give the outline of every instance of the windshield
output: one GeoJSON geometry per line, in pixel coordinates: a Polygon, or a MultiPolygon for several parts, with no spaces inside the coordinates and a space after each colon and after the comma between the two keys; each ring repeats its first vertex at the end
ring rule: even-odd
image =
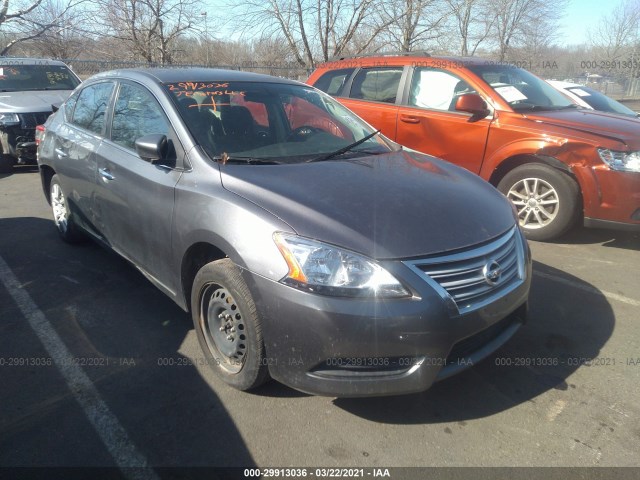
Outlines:
{"type": "Polygon", "coordinates": [[[288,163],[303,162],[323,158],[342,158],[384,153],[392,150],[380,135],[374,135],[370,138],[360,142],[375,131],[355,115],[329,96],[310,87],[286,84],[249,82],[216,82],[184,82],[167,84],[166,88],[178,107],[181,116],[195,139],[211,157],[224,162],[244,159],[249,163],[253,161],[270,161],[274,163],[288,163]]]}
{"type": "Polygon", "coordinates": [[[591,88],[583,86],[577,87],[568,87],[567,90],[580,98],[594,109],[596,110],[614,113],[621,114],[633,117],[637,116],[636,112],[617,101],[591,88]]]}
{"type": "Polygon", "coordinates": [[[511,106],[514,111],[522,112],[536,110],[557,110],[577,107],[571,101],[547,83],[525,70],[507,65],[472,65],[468,68],[483,80],[511,106]]]}
{"type": "Polygon", "coordinates": [[[0,64],[0,91],[6,92],[17,91],[58,90],[73,90],[80,82],[72,72],[64,65],[4,65],[0,64]]]}

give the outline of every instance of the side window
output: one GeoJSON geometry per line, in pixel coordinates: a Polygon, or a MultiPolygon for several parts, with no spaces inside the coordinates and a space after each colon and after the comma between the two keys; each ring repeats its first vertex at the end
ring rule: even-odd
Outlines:
{"type": "Polygon", "coordinates": [[[443,70],[425,67],[426,68],[417,68],[414,72],[409,97],[409,105],[419,107],[437,110],[448,111],[455,111],[455,104],[459,96],[468,93],[476,93],[468,83],[455,75],[443,70]]]}
{"type": "Polygon", "coordinates": [[[352,84],[350,97],[352,98],[389,103],[395,103],[400,82],[403,70],[401,67],[387,67],[385,68],[376,68],[364,69],[358,72],[354,79],[352,84]]]}
{"type": "Polygon", "coordinates": [[[79,95],[72,115],[71,123],[77,126],[88,130],[97,134],[102,134],[105,121],[105,115],[107,107],[113,88],[113,83],[99,83],[87,87],[82,90],[79,95]]]}
{"type": "Polygon", "coordinates": [[[149,134],[163,134],[168,135],[169,127],[163,111],[155,98],[144,87],[123,83],[120,87],[114,110],[111,132],[111,141],[131,149],[135,149],[135,140],[149,134]]]}
{"type": "Polygon", "coordinates": [[[342,69],[329,71],[323,74],[316,82],[313,86],[319,89],[330,95],[337,96],[341,95],[344,85],[355,69],[353,68],[349,68],[347,69],[342,69]]]}

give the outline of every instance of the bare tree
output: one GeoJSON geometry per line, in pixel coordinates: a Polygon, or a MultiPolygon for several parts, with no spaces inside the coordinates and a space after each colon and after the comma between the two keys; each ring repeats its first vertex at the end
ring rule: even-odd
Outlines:
{"type": "Polygon", "coordinates": [[[463,56],[474,55],[481,44],[487,40],[496,21],[496,16],[494,10],[492,12],[490,0],[446,0],[447,7],[451,15],[451,23],[453,28],[454,36],[458,40],[460,47],[458,53],[463,56]]]}
{"type": "Polygon", "coordinates": [[[237,27],[253,36],[257,32],[261,32],[261,38],[281,39],[288,47],[295,61],[302,67],[312,68],[317,61],[325,61],[348,52],[357,54],[368,49],[375,41],[382,31],[386,29],[394,19],[381,20],[378,16],[377,1],[372,0],[252,0],[239,2],[232,0],[230,7],[242,12],[235,18],[237,27]],[[364,30],[368,32],[368,40],[364,41],[359,33],[364,30]]]}
{"type": "Polygon", "coordinates": [[[602,51],[609,60],[615,60],[619,58],[640,41],[640,1],[636,0],[623,0],[607,15],[603,17],[595,28],[590,31],[591,45],[602,51]]]}
{"type": "Polygon", "coordinates": [[[380,12],[379,16],[383,25],[387,25],[382,31],[382,37],[389,37],[389,44],[395,49],[408,52],[421,48],[427,48],[429,42],[441,36],[441,28],[444,24],[448,14],[443,0],[397,0],[379,5],[380,12]]]}
{"type": "Polygon", "coordinates": [[[608,15],[604,16],[594,30],[590,32],[595,55],[603,60],[602,65],[610,65],[609,69],[601,69],[599,73],[605,73],[612,77],[616,78],[627,87],[627,95],[636,96],[640,86],[638,80],[640,73],[640,0],[622,0],[608,15]]]}
{"type": "Polygon", "coordinates": [[[107,26],[110,30],[111,35],[127,47],[137,57],[149,63],[173,64],[172,44],[187,31],[195,28],[200,20],[199,3],[195,0],[103,0],[104,9],[107,13],[107,26]]]}
{"type": "Polygon", "coordinates": [[[540,42],[542,38],[555,36],[558,29],[558,22],[566,8],[567,0],[491,0],[491,11],[495,16],[495,23],[493,37],[497,45],[499,58],[501,61],[506,59],[509,48],[524,44],[527,38],[527,33],[531,31],[531,26],[535,24],[536,32],[536,41],[540,42]]]}
{"type": "Polygon", "coordinates": [[[33,12],[34,17],[42,24],[46,23],[47,19],[58,18],[57,25],[30,42],[30,46],[37,51],[37,55],[61,59],[74,59],[87,50],[87,44],[90,40],[91,32],[85,29],[90,14],[86,8],[68,8],[68,4],[64,3],[64,0],[43,0],[39,8],[33,12]]]}
{"type": "Polygon", "coordinates": [[[51,16],[39,14],[44,0],[30,0],[26,1],[18,0],[14,3],[10,0],[2,0],[0,7],[0,29],[4,34],[6,40],[0,47],[0,55],[6,55],[10,49],[18,44],[39,38],[48,33],[65,30],[64,18],[86,0],[68,0],[64,3],[60,3],[54,11],[49,12],[51,16]]]}

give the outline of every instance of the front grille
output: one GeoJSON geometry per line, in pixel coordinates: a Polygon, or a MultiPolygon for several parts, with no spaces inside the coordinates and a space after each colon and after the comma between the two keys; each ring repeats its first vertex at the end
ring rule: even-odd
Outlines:
{"type": "Polygon", "coordinates": [[[510,231],[487,244],[465,251],[447,255],[403,262],[430,284],[443,298],[453,301],[459,314],[467,313],[483,307],[511,291],[524,281],[524,253],[516,226],[510,231]]]}
{"type": "Polygon", "coordinates": [[[34,129],[38,125],[44,124],[51,113],[52,112],[40,112],[38,113],[22,113],[18,114],[21,122],[21,128],[26,129],[34,129]]]}

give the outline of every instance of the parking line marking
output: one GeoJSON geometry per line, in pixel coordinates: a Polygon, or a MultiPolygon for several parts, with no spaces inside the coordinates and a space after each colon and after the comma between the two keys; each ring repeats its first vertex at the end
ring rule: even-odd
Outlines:
{"type": "Polygon", "coordinates": [[[157,474],[149,465],[147,460],[137,449],[115,415],[109,409],[96,388],[81,367],[73,362],[73,356],[53,327],[23,287],[0,255],[0,281],[9,293],[59,370],[71,392],[125,477],[132,480],[159,480],[157,474]]]}
{"type": "Polygon", "coordinates": [[[601,295],[607,298],[634,306],[640,306],[640,301],[618,294],[601,290],[591,286],[585,285],[553,275],[541,272],[534,271],[534,275],[543,278],[567,285],[580,290],[590,293],[601,295]]]}

